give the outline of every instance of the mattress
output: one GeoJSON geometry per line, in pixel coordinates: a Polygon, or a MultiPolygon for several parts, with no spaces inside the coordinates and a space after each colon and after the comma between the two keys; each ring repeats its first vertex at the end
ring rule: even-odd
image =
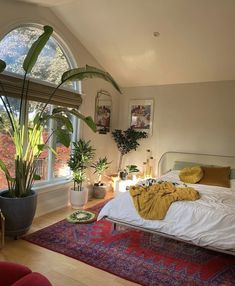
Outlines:
{"type": "MultiPolygon", "coordinates": [[[[195,201],[180,201],[172,203],[164,219],[162,220],[145,220],[138,215],[129,192],[126,192],[114,198],[103,207],[98,216],[98,220],[106,217],[136,226],[151,230],[156,231],[175,236],[178,238],[203,247],[211,247],[229,251],[235,251],[235,181],[231,179],[231,188],[226,188],[213,186],[209,186],[197,184],[186,184],[199,191],[201,198],[195,201]]],[[[182,184],[178,175],[179,171],[171,171],[158,180],[169,181],[182,184]]]]}

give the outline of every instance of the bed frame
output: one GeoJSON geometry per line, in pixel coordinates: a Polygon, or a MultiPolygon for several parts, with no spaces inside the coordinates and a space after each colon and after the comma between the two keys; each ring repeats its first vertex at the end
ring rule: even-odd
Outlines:
{"type": "Polygon", "coordinates": [[[200,164],[212,165],[217,166],[229,166],[232,168],[230,169],[235,169],[235,156],[218,155],[208,154],[193,153],[185,152],[169,151],[162,154],[158,163],[157,170],[157,177],[159,177],[164,174],[173,169],[174,163],[175,161],[194,162],[200,164]]]}
{"type": "MultiPolygon", "coordinates": [[[[233,169],[235,169],[235,156],[228,156],[218,155],[206,154],[190,153],[170,151],[163,154],[160,159],[158,163],[158,177],[164,174],[173,169],[174,163],[176,161],[192,162],[211,165],[220,166],[229,166],[233,169]]],[[[203,247],[192,242],[186,241],[177,237],[173,235],[169,235],[158,231],[156,231],[142,227],[135,226],[126,222],[107,217],[105,219],[113,223],[113,230],[116,231],[118,225],[124,226],[129,228],[133,228],[138,230],[147,232],[155,234],[161,236],[169,238],[189,244],[215,251],[235,256],[235,251],[228,251],[221,249],[207,246],[203,247]]]]}
{"type": "Polygon", "coordinates": [[[173,235],[169,235],[158,231],[156,231],[142,227],[135,226],[131,224],[121,221],[107,217],[104,218],[112,223],[113,223],[113,231],[116,231],[118,226],[123,226],[128,228],[132,228],[138,230],[150,233],[164,237],[172,239],[183,242],[188,244],[197,246],[198,247],[204,248],[218,252],[235,256],[235,251],[228,251],[221,249],[213,247],[205,246],[201,246],[196,244],[192,242],[187,241],[179,238],[173,235]]]}

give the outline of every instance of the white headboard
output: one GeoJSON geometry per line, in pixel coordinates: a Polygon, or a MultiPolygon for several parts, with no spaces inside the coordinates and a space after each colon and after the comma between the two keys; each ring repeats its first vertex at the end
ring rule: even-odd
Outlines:
{"type": "Polygon", "coordinates": [[[182,152],[169,151],[169,152],[164,153],[161,157],[158,163],[158,177],[172,169],[175,161],[193,162],[198,163],[211,165],[220,166],[229,166],[232,168],[230,169],[235,169],[235,157],[233,156],[214,155],[212,154],[202,154],[182,152]]]}

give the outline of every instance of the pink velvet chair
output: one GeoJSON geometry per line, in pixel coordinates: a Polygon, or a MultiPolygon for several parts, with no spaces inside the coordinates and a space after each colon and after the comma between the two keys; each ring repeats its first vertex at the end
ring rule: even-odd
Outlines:
{"type": "Polygon", "coordinates": [[[52,285],[46,277],[41,274],[36,272],[32,272],[28,267],[18,264],[10,262],[1,262],[0,260],[0,286],[52,286],[52,285]]]}

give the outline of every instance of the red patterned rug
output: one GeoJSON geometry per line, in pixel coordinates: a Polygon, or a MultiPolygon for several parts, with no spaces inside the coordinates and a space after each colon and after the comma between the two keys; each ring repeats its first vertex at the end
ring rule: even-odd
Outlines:
{"type": "MultiPolygon", "coordinates": [[[[113,231],[112,223],[104,220],[87,224],[72,224],[64,220],[52,225],[27,236],[23,239],[51,250],[58,252],[131,281],[148,286],[152,285],[157,286],[194,286],[198,285],[203,286],[230,286],[235,285],[235,257],[218,253],[180,242],[155,235],[131,229],[121,229],[113,231]]],[[[98,212],[102,205],[96,207],[89,210],[98,212]]]]}

